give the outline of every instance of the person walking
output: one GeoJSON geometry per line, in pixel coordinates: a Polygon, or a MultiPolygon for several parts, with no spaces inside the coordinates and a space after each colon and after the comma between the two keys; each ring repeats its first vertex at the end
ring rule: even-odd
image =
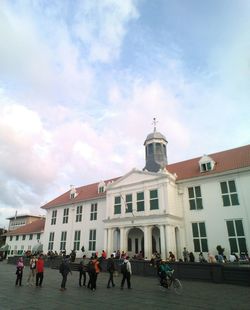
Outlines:
{"type": "Polygon", "coordinates": [[[92,265],[94,266],[94,270],[92,270],[91,279],[91,287],[92,291],[95,291],[96,289],[96,285],[98,274],[99,274],[101,270],[97,255],[95,255],[95,256],[92,260],[92,265]]]}
{"type": "Polygon", "coordinates": [[[24,265],[23,259],[21,256],[18,260],[16,268],[16,280],[15,285],[18,286],[16,285],[22,286],[22,280],[24,265]]]}
{"type": "Polygon", "coordinates": [[[86,278],[87,264],[87,260],[86,255],[83,255],[83,259],[84,260],[80,261],[79,272],[79,285],[81,288],[82,284],[82,277],[83,279],[83,285],[85,288],[86,284],[86,278]]]}
{"type": "Polygon", "coordinates": [[[115,269],[114,259],[114,255],[112,253],[110,258],[108,258],[107,265],[107,270],[109,273],[109,278],[107,286],[107,288],[110,288],[111,283],[113,288],[114,286],[115,288],[115,285],[113,280],[113,276],[115,269]]]}
{"type": "Polygon", "coordinates": [[[38,259],[36,263],[36,287],[42,287],[42,284],[44,276],[44,263],[43,256],[44,255],[40,254],[38,259]]]}
{"type": "Polygon", "coordinates": [[[59,267],[59,272],[61,273],[62,277],[62,279],[60,291],[65,291],[66,287],[67,277],[69,273],[73,274],[72,273],[70,266],[69,259],[70,261],[70,256],[68,255],[65,257],[63,257],[62,261],[59,267]]]}
{"type": "Polygon", "coordinates": [[[29,275],[27,281],[27,286],[29,285],[33,285],[32,286],[35,284],[36,270],[36,259],[34,255],[32,255],[29,263],[29,275]]]}
{"type": "Polygon", "coordinates": [[[123,277],[121,283],[121,287],[119,288],[123,289],[125,281],[125,280],[127,281],[127,285],[128,289],[131,289],[131,277],[132,273],[131,264],[129,260],[129,256],[127,256],[124,260],[123,264],[121,266],[121,271],[123,275],[123,277]]]}

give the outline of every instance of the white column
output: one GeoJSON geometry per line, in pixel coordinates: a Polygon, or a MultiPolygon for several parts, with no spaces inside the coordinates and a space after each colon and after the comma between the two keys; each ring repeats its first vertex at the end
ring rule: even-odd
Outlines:
{"type": "Polygon", "coordinates": [[[169,251],[172,251],[172,232],[171,228],[172,228],[168,223],[168,226],[167,224],[165,228],[166,242],[166,257],[170,256],[169,255],[169,251]]]}
{"type": "Polygon", "coordinates": [[[169,255],[169,251],[172,251],[175,255],[176,257],[176,241],[175,230],[174,226],[170,225],[166,225],[166,250],[167,258],[169,255]]]}
{"type": "Polygon", "coordinates": [[[113,228],[109,228],[108,231],[108,238],[107,242],[108,244],[107,253],[109,257],[113,252],[114,251],[113,246],[113,228]]]}
{"type": "Polygon", "coordinates": [[[108,248],[108,230],[106,227],[104,230],[104,249],[106,252],[107,254],[108,248]]]}
{"type": "Polygon", "coordinates": [[[151,259],[152,255],[152,226],[145,226],[144,229],[144,257],[148,259],[151,259]]]}
{"type": "Polygon", "coordinates": [[[160,225],[160,234],[161,250],[161,258],[163,259],[167,259],[165,258],[169,255],[166,255],[166,242],[165,238],[166,240],[165,235],[165,225],[160,225]]]}
{"type": "Polygon", "coordinates": [[[126,246],[126,242],[125,237],[126,237],[125,234],[125,229],[126,228],[122,227],[120,229],[120,252],[124,251],[125,252],[126,248],[125,250],[126,246]]]}

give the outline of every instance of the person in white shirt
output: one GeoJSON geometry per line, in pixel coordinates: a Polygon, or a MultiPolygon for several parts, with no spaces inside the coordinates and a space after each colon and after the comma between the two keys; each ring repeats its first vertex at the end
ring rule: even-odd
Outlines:
{"type": "Polygon", "coordinates": [[[131,264],[129,260],[129,256],[127,256],[124,260],[124,261],[121,267],[121,271],[123,275],[122,281],[121,284],[121,289],[123,289],[125,281],[126,279],[127,283],[127,288],[130,289],[131,289],[131,283],[130,281],[132,273],[131,264]]]}

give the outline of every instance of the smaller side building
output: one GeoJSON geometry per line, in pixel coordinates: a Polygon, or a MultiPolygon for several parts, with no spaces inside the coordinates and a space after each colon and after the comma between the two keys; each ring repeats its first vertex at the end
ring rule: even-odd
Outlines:
{"type": "Polygon", "coordinates": [[[25,255],[26,252],[33,252],[42,251],[43,247],[43,239],[45,223],[45,218],[41,218],[17,229],[9,231],[5,234],[6,238],[6,245],[8,245],[8,256],[21,255],[25,255]]]}
{"type": "Polygon", "coordinates": [[[29,224],[42,218],[41,216],[31,215],[27,214],[23,214],[17,215],[17,211],[15,215],[6,219],[9,220],[9,226],[8,231],[14,230],[22,226],[29,224]]]}

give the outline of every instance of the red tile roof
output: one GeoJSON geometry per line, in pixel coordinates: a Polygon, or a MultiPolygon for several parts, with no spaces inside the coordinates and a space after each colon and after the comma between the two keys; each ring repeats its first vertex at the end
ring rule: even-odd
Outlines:
{"type": "Polygon", "coordinates": [[[199,160],[203,157],[199,157],[181,162],[176,163],[172,164],[166,166],[166,169],[171,173],[177,173],[177,181],[201,176],[205,176],[232,170],[243,168],[250,167],[250,145],[246,145],[241,147],[212,154],[207,155],[210,157],[216,162],[214,169],[211,171],[201,173],[200,171],[199,160]]]}
{"type": "MultiPolygon", "coordinates": [[[[177,181],[182,180],[219,173],[227,171],[246,167],[250,167],[250,145],[245,146],[212,154],[208,155],[216,162],[214,170],[207,172],[200,173],[199,161],[201,157],[199,157],[185,161],[172,164],[166,166],[167,170],[172,173],[177,173],[177,181]]],[[[73,199],[70,199],[70,190],[58,197],[53,200],[42,206],[43,209],[49,209],[53,207],[80,202],[93,199],[101,198],[106,196],[106,192],[104,193],[98,193],[98,183],[95,183],[76,188],[76,192],[79,194],[73,199]]],[[[106,185],[110,181],[114,181],[120,178],[115,178],[105,181],[106,185]]]]}
{"type": "MultiPolygon", "coordinates": [[[[98,186],[100,182],[96,183],[95,183],[83,186],[76,188],[77,197],[70,199],[70,190],[61,195],[53,200],[42,206],[41,208],[46,209],[53,207],[67,204],[71,204],[80,202],[93,199],[101,198],[106,196],[106,192],[102,193],[98,193],[98,186]]],[[[119,178],[115,178],[108,180],[104,181],[106,185],[109,182],[117,180],[119,178]]]]}
{"type": "Polygon", "coordinates": [[[12,230],[6,233],[6,236],[15,235],[22,235],[35,233],[39,233],[44,231],[45,222],[45,218],[42,218],[26,225],[24,225],[14,230],[12,230]]]}

